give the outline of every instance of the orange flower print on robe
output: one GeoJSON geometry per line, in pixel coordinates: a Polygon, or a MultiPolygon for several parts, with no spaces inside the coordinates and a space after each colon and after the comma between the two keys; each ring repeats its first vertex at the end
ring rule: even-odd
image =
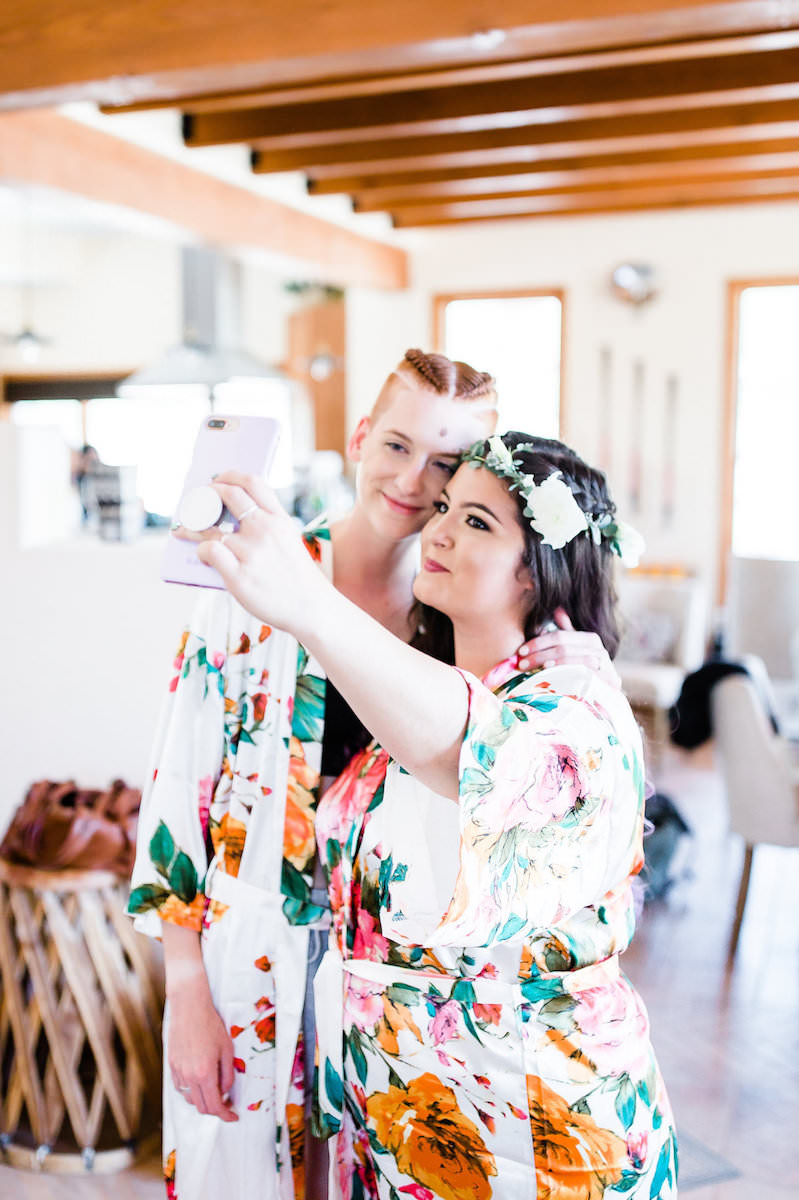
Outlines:
{"type": "Polygon", "coordinates": [[[306,761],[303,745],[296,737],[292,737],[290,744],[290,760],[284,831],[284,856],[299,870],[303,870],[315,851],[314,810],[316,799],[314,791],[318,783],[318,772],[309,766],[306,761]]]}
{"type": "Polygon", "coordinates": [[[624,1164],[628,1165],[626,1143],[610,1131],[599,1127],[590,1115],[573,1111],[559,1094],[549,1088],[539,1077],[528,1075],[526,1079],[536,1170],[538,1200],[602,1200],[608,1188],[620,1180],[624,1164]]]}
{"type": "Polygon", "coordinates": [[[232,817],[226,812],[218,824],[211,823],[211,838],[214,850],[218,854],[221,846],[223,850],[223,862],[225,872],[233,876],[238,875],[246,834],[246,825],[232,817]]]}
{"type": "Polygon", "coordinates": [[[177,1200],[177,1194],[175,1186],[176,1152],[173,1148],[164,1161],[163,1173],[166,1189],[167,1200],[177,1200]]]}
{"type": "Polygon", "coordinates": [[[305,1127],[305,1117],[303,1104],[289,1103],[286,1107],[286,1119],[289,1135],[290,1154],[294,1187],[295,1200],[304,1200],[305,1194],[304,1153],[305,1127]]]}
{"type": "Polygon", "coordinates": [[[159,907],[158,912],[161,919],[171,924],[197,931],[202,926],[206,907],[206,897],[199,892],[189,904],[182,902],[176,894],[169,895],[159,907]]]}
{"type": "Polygon", "coordinates": [[[487,1148],[476,1125],[459,1109],[455,1093],[430,1072],[413,1080],[405,1087],[390,1086],[388,1092],[371,1094],[366,1103],[367,1112],[379,1143],[393,1155],[401,1172],[429,1189],[441,1200],[489,1200],[493,1193],[489,1177],[497,1174],[494,1157],[487,1148]]]}

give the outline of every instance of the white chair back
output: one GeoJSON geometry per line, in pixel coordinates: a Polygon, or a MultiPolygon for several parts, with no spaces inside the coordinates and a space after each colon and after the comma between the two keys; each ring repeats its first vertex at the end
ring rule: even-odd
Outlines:
{"type": "Polygon", "coordinates": [[[729,675],[714,686],[711,698],[713,729],[718,756],[728,798],[730,827],[751,845],[761,842],[787,846],[799,845],[799,807],[797,775],[789,744],[772,729],[756,686],[746,674],[729,675]]]}

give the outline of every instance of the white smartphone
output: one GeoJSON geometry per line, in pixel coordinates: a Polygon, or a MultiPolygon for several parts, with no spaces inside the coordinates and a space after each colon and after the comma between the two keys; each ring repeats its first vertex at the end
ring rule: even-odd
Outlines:
{"type": "MultiPolygon", "coordinates": [[[[198,534],[215,526],[237,528],[237,523],[224,507],[210,484],[214,476],[223,471],[234,469],[266,478],[272,463],[279,439],[280,427],[276,419],[264,417],[221,415],[204,418],[197,435],[192,458],[177,507],[175,517],[185,530],[198,534]]],[[[160,577],[167,582],[221,589],[225,586],[218,572],[198,560],[195,542],[170,532],[160,577]]]]}

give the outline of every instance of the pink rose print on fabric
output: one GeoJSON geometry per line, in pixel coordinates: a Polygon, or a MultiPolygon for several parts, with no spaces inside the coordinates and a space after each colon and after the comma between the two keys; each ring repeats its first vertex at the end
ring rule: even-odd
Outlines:
{"type": "Polygon", "coordinates": [[[573,1017],[581,1034],[580,1048],[593,1062],[600,1074],[611,1076],[627,1071],[633,1077],[645,1074],[649,1064],[650,1052],[648,1022],[640,998],[620,979],[613,985],[588,989],[577,993],[573,1017]]]}
{"type": "Polygon", "coordinates": [[[354,941],[352,956],[379,962],[385,961],[389,947],[388,939],[381,934],[377,932],[375,919],[367,912],[361,909],[358,913],[358,921],[354,941]]]}
{"type": "Polygon", "coordinates": [[[633,1166],[637,1169],[641,1169],[646,1161],[648,1146],[648,1131],[644,1130],[636,1134],[629,1132],[627,1139],[627,1150],[628,1156],[633,1166]]]}
{"type": "Polygon", "coordinates": [[[430,1024],[430,1032],[433,1042],[437,1046],[457,1036],[458,1021],[461,1009],[456,1001],[450,1000],[440,1006],[430,1024]]]}
{"type": "Polygon", "coordinates": [[[373,1031],[378,1022],[383,1015],[383,990],[380,984],[352,976],[349,982],[346,1005],[347,1013],[351,1018],[354,1025],[361,1031],[373,1031]]]}
{"type": "Polygon", "coordinates": [[[213,777],[209,775],[203,778],[198,781],[198,807],[203,835],[205,838],[208,830],[210,808],[213,792],[213,777]]]}

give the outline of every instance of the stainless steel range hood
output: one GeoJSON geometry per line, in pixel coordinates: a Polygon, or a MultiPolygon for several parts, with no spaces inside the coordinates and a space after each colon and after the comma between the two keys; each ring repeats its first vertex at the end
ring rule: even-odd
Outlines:
{"type": "Polygon", "coordinates": [[[157,361],[136,371],[122,381],[117,390],[120,395],[143,386],[166,386],[180,384],[206,385],[209,389],[235,378],[289,378],[280,370],[260,361],[239,347],[241,322],[241,268],[238,262],[209,247],[186,246],[182,248],[182,343],[168,348],[157,361]]]}

